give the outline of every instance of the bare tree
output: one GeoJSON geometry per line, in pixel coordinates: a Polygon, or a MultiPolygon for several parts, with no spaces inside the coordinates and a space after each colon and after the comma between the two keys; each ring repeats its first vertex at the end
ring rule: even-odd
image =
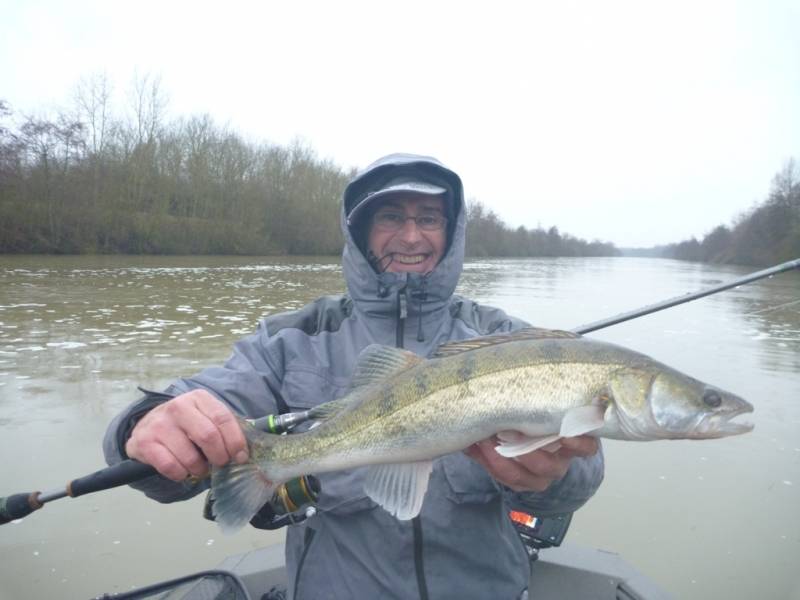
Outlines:
{"type": "Polygon", "coordinates": [[[11,117],[12,111],[8,103],[4,100],[0,100],[0,185],[9,183],[7,182],[13,172],[17,172],[20,164],[20,145],[18,137],[2,122],[11,117]]]}
{"type": "Polygon", "coordinates": [[[80,79],[74,90],[73,97],[77,112],[77,117],[84,125],[87,139],[86,144],[88,149],[91,174],[91,206],[95,207],[99,202],[101,191],[102,172],[110,125],[112,86],[105,72],[98,72],[80,79]]]}
{"type": "Polygon", "coordinates": [[[161,77],[149,74],[141,76],[135,75],[129,95],[130,102],[133,113],[134,124],[137,144],[145,144],[152,143],[159,132],[165,116],[168,99],[161,87],[161,77]]]}
{"type": "Polygon", "coordinates": [[[160,77],[147,74],[143,76],[134,76],[132,87],[129,94],[130,105],[133,112],[132,120],[126,136],[127,156],[130,163],[126,188],[123,194],[124,202],[129,210],[146,211],[154,204],[160,204],[154,194],[154,185],[157,175],[156,155],[159,138],[162,132],[167,103],[166,95],[161,89],[160,77]]]}
{"type": "Polygon", "coordinates": [[[112,91],[112,86],[105,72],[99,72],[83,78],[76,85],[74,93],[74,99],[78,112],[79,119],[86,124],[86,129],[88,136],[87,144],[91,154],[95,156],[101,155],[105,148],[110,117],[110,107],[112,91]]]}

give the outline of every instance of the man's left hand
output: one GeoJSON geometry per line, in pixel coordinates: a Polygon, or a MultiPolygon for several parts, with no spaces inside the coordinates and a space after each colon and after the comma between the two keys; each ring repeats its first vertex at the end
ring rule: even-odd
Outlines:
{"type": "Polygon", "coordinates": [[[599,448],[598,440],[590,435],[560,439],[561,446],[555,453],[542,449],[512,458],[506,458],[497,453],[495,449],[497,442],[494,438],[487,439],[472,445],[464,451],[471,458],[483,466],[494,479],[515,491],[521,492],[526,491],[543,492],[555,481],[560,480],[567,473],[571,460],[576,457],[587,457],[595,455],[599,448]]]}

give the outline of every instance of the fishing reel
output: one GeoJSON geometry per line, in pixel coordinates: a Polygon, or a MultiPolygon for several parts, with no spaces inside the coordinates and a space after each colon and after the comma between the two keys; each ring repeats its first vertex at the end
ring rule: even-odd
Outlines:
{"type": "MultiPolygon", "coordinates": [[[[278,487],[272,497],[251,520],[250,524],[258,529],[275,530],[287,525],[299,523],[317,513],[314,505],[317,501],[321,487],[318,479],[312,475],[307,475],[287,481],[278,487]]],[[[203,512],[203,517],[214,522],[213,505],[214,501],[210,492],[206,496],[203,512]]]]}
{"type": "Polygon", "coordinates": [[[272,498],[250,521],[251,526],[259,529],[274,530],[292,524],[299,523],[316,514],[316,505],[321,487],[318,478],[312,475],[308,475],[293,479],[279,486],[272,498]]]}

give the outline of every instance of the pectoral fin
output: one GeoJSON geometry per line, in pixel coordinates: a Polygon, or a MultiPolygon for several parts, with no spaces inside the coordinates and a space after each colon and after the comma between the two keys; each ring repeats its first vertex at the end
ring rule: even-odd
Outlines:
{"type": "Polygon", "coordinates": [[[398,464],[386,464],[370,467],[367,473],[364,490],[367,495],[389,512],[401,520],[410,520],[419,514],[427,487],[430,474],[432,470],[432,461],[427,460],[412,463],[398,464]]]}
{"type": "Polygon", "coordinates": [[[559,434],[537,437],[531,437],[519,432],[515,432],[518,436],[510,436],[506,435],[502,437],[498,434],[500,440],[498,445],[495,449],[497,453],[504,457],[511,458],[525,454],[543,448],[560,440],[562,436],[559,434]]]}
{"type": "Polygon", "coordinates": [[[559,440],[565,437],[573,437],[586,434],[601,428],[604,424],[605,406],[592,404],[571,409],[565,413],[559,433],[545,436],[535,437],[528,436],[523,433],[514,431],[503,431],[498,433],[499,444],[495,449],[502,457],[516,457],[540,449],[544,449],[550,452],[556,452],[560,447],[559,440]]]}

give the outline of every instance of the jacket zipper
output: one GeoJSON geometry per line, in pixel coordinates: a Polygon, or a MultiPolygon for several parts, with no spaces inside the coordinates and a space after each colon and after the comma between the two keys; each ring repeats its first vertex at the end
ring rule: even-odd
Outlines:
{"type": "Polygon", "coordinates": [[[429,596],[424,570],[423,549],[423,537],[420,516],[412,518],[414,546],[414,559],[417,583],[421,600],[428,600],[429,596]]]}
{"type": "MultiPolygon", "coordinates": [[[[419,594],[421,600],[428,600],[429,596],[424,570],[423,545],[423,537],[421,521],[419,515],[412,519],[413,546],[415,571],[419,594]]],[[[404,327],[407,316],[407,301],[406,288],[404,287],[398,292],[397,313],[396,344],[398,348],[404,348],[404,327]]]]}
{"type": "MultiPolygon", "coordinates": [[[[421,600],[428,600],[429,596],[424,571],[423,548],[423,537],[420,517],[418,516],[412,520],[414,549],[414,560],[417,583],[421,600]]],[[[398,292],[397,311],[396,347],[404,348],[404,327],[407,316],[407,300],[406,289],[405,287],[398,292]]],[[[294,598],[298,598],[298,589],[302,568],[314,537],[314,530],[306,529],[304,537],[304,547],[295,576],[294,589],[294,598]]]]}
{"type": "Polygon", "coordinates": [[[313,530],[307,527],[304,533],[304,547],[300,558],[295,576],[293,598],[298,599],[298,590],[301,572],[312,542],[316,532],[313,530]]]}
{"type": "Polygon", "coordinates": [[[398,291],[397,308],[396,340],[396,347],[400,348],[404,348],[404,328],[405,320],[407,317],[407,301],[406,288],[404,287],[398,291]]]}

